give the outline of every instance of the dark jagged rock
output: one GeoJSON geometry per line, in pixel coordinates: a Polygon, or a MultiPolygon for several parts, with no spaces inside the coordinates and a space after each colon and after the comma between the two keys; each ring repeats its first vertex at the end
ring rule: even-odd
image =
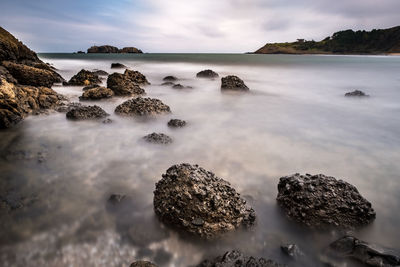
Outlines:
{"type": "Polygon", "coordinates": [[[366,242],[360,240],[352,236],[345,236],[330,244],[329,249],[329,253],[339,257],[346,258],[352,258],[357,260],[368,266],[385,267],[396,266],[400,266],[400,253],[377,245],[370,244],[366,242]]]}
{"type": "Polygon", "coordinates": [[[175,83],[170,81],[166,82],[165,82],[160,85],[164,86],[171,86],[175,85],[175,83]]]}
{"type": "Polygon", "coordinates": [[[233,75],[230,75],[222,78],[221,79],[221,89],[224,90],[245,91],[249,91],[249,89],[242,80],[238,77],[233,75]]]}
{"type": "Polygon", "coordinates": [[[158,266],[148,261],[135,261],[137,262],[133,262],[130,266],[131,267],[156,267],[158,266]]]}
{"type": "Polygon", "coordinates": [[[163,78],[163,81],[176,81],[179,79],[177,77],[173,76],[167,76],[163,78]]]}
{"type": "Polygon", "coordinates": [[[75,102],[61,102],[59,106],[56,110],[59,112],[61,112],[65,113],[75,108],[81,107],[82,105],[81,103],[75,102]]]}
{"type": "Polygon", "coordinates": [[[173,142],[173,139],[167,135],[162,133],[154,133],[154,132],[150,134],[143,137],[145,141],[150,142],[148,143],[165,144],[169,144],[173,142]]]}
{"type": "Polygon", "coordinates": [[[282,252],[289,256],[290,257],[296,259],[298,259],[304,256],[304,254],[296,244],[284,244],[286,245],[282,245],[281,248],[282,252]]]}
{"type": "Polygon", "coordinates": [[[142,50],[139,49],[135,47],[125,47],[121,49],[120,48],[119,53],[143,53],[142,50]]]}
{"type": "Polygon", "coordinates": [[[191,89],[194,87],[189,86],[185,86],[181,84],[175,84],[171,87],[174,89],[191,89]]]}
{"type": "Polygon", "coordinates": [[[94,74],[100,76],[107,76],[108,74],[109,73],[103,70],[95,70],[91,72],[94,74]]]}
{"type": "Polygon", "coordinates": [[[83,51],[78,51],[75,53],[80,54],[85,54],[85,52],[83,51]]]}
{"type": "Polygon", "coordinates": [[[185,164],[174,165],[167,170],[160,181],[156,183],[156,188],[154,192],[154,199],[153,203],[155,212],[161,221],[168,225],[181,229],[190,234],[196,235],[203,238],[212,239],[222,234],[233,230],[242,226],[251,226],[255,220],[255,214],[254,210],[246,205],[246,201],[232,188],[228,182],[219,178],[214,174],[196,165],[185,164]]]}
{"type": "Polygon", "coordinates": [[[354,90],[354,91],[346,93],[345,96],[348,97],[367,97],[370,96],[366,94],[362,91],[358,90],[354,90]]]}
{"type": "Polygon", "coordinates": [[[133,82],[138,84],[141,85],[148,85],[150,84],[145,76],[141,73],[140,72],[126,69],[124,73],[125,76],[133,82]]]}
{"type": "Polygon", "coordinates": [[[218,73],[215,72],[209,69],[201,71],[196,74],[196,77],[201,78],[214,78],[219,77],[218,73]]]}
{"type": "Polygon", "coordinates": [[[95,74],[90,71],[83,69],[82,69],[67,82],[64,83],[64,85],[73,85],[80,86],[84,85],[85,86],[92,85],[96,85],[101,83],[101,81],[99,77],[95,74]]]}
{"type": "Polygon", "coordinates": [[[125,115],[139,116],[146,115],[153,115],[165,113],[171,113],[170,107],[166,105],[159,99],[147,98],[138,97],[133,99],[128,100],[116,107],[115,113],[125,115]]]}
{"type": "Polygon", "coordinates": [[[87,48],[87,53],[118,53],[119,51],[120,50],[116,47],[108,45],[105,45],[101,46],[93,46],[88,49],[87,48]]]}
{"type": "Polygon", "coordinates": [[[184,127],[186,125],[186,121],[177,119],[172,119],[168,122],[168,126],[171,127],[175,127],[173,128],[180,127],[184,127]]]}
{"type": "Polygon", "coordinates": [[[14,125],[31,113],[36,113],[43,109],[47,109],[56,108],[60,103],[63,97],[50,88],[44,87],[38,87],[17,85],[7,82],[6,79],[0,77],[0,129],[4,128],[8,128],[14,125]]]}
{"type": "Polygon", "coordinates": [[[284,267],[287,265],[280,264],[275,262],[271,260],[268,260],[264,258],[258,258],[250,256],[244,255],[242,252],[235,250],[227,252],[222,256],[219,256],[212,260],[205,260],[201,263],[196,266],[199,267],[284,267]]]}
{"type": "Polygon", "coordinates": [[[7,82],[17,84],[18,82],[9,72],[5,67],[1,66],[0,67],[0,78],[4,78],[7,82]]]}
{"type": "Polygon", "coordinates": [[[111,89],[103,87],[97,87],[95,88],[89,89],[84,91],[82,95],[82,96],[79,97],[80,100],[97,100],[105,98],[109,98],[113,96],[114,94],[114,93],[111,89]]]}
{"type": "Polygon", "coordinates": [[[124,64],[118,63],[111,63],[111,68],[127,68],[124,64]]]}
{"type": "Polygon", "coordinates": [[[368,224],[374,220],[376,215],[369,202],[359,194],[358,190],[352,185],[341,180],[337,180],[333,177],[326,176],[321,174],[317,175],[306,174],[306,175],[295,174],[290,176],[281,177],[278,186],[278,194],[277,199],[278,203],[284,210],[287,216],[293,220],[313,228],[326,228],[333,227],[352,228],[368,224]]]}
{"type": "Polygon", "coordinates": [[[52,70],[47,70],[33,67],[26,65],[10,62],[3,61],[2,64],[9,72],[18,82],[18,83],[23,85],[40,86],[51,87],[55,83],[63,82],[63,78],[52,70]]]}
{"type": "Polygon", "coordinates": [[[77,107],[72,109],[66,113],[66,117],[69,119],[76,120],[97,119],[104,118],[108,116],[110,116],[100,107],[95,105],[93,106],[83,106],[77,107]]]}
{"type": "Polygon", "coordinates": [[[118,96],[142,95],[145,94],[145,90],[139,87],[139,85],[134,82],[127,77],[126,75],[119,73],[114,73],[110,75],[109,74],[107,81],[107,87],[114,91],[114,94],[118,96]]]}

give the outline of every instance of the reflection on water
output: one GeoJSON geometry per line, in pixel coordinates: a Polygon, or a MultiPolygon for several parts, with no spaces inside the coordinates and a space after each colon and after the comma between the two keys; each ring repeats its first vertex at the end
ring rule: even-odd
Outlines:
{"type": "MultiPolygon", "coordinates": [[[[117,61],[145,74],[152,85],[145,86],[148,96],[158,98],[171,107],[173,113],[146,120],[120,117],[113,113],[114,108],[128,98],[114,98],[109,100],[92,102],[104,108],[114,122],[109,124],[93,121],[67,121],[62,113],[30,117],[13,129],[0,132],[0,178],[1,200],[0,261],[6,266],[126,266],[135,259],[149,259],[163,266],[186,266],[195,264],[207,256],[215,256],[231,249],[240,249],[253,255],[266,257],[296,266],[281,254],[279,246],[285,242],[296,243],[307,253],[306,265],[315,265],[318,254],[338,233],[321,233],[306,230],[288,221],[276,205],[277,185],[279,177],[297,172],[304,173],[322,173],[342,178],[355,185],[372,204],[378,215],[374,224],[354,232],[361,239],[400,250],[400,235],[397,227],[400,223],[400,168],[398,164],[400,157],[400,80],[398,76],[400,57],[365,57],[213,55],[42,55],[43,60],[54,64],[65,78],[69,78],[82,68],[111,71],[110,64],[117,61]],[[184,237],[160,224],[154,214],[152,204],[154,185],[169,166],[182,162],[196,163],[229,181],[254,207],[258,216],[256,226],[249,231],[237,231],[211,243],[184,237]],[[195,79],[195,73],[209,67],[221,75],[235,74],[242,78],[251,90],[249,94],[222,94],[219,89],[220,80],[195,79]],[[173,137],[174,143],[166,147],[142,142],[141,138],[150,132],[163,132],[173,137]],[[193,86],[193,89],[177,90],[160,85],[165,75],[175,75],[181,79],[180,84],[193,86]],[[128,198],[119,206],[107,206],[107,200],[111,193],[125,194],[128,198]],[[344,98],[343,93],[359,88],[372,96],[365,99],[344,98]],[[189,124],[181,129],[168,128],[167,123],[170,118],[185,119],[189,124]]],[[[55,90],[66,95],[76,102],[82,92],[80,87],[53,86],[55,90]]]]}

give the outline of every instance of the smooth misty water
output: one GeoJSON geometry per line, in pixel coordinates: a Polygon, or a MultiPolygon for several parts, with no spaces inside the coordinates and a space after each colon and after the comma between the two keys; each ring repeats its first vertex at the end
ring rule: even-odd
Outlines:
{"type": "MultiPolygon", "coordinates": [[[[339,233],[310,231],[288,221],[276,205],[278,177],[295,173],[322,173],[344,179],[357,187],[363,196],[370,200],[377,213],[377,220],[372,224],[353,233],[361,239],[400,250],[400,163],[400,57],[368,56],[222,55],[190,54],[97,55],[41,54],[42,59],[53,64],[67,80],[82,68],[110,70],[110,62],[120,62],[145,74],[152,85],[145,87],[148,96],[158,98],[171,107],[173,114],[146,120],[116,116],[112,110],[127,98],[116,97],[110,100],[91,102],[101,106],[109,113],[113,123],[108,124],[92,121],[67,121],[63,112],[29,117],[15,128],[0,132],[0,186],[9,200],[22,199],[27,206],[9,213],[1,212],[0,249],[0,262],[5,266],[126,266],[136,259],[149,259],[163,266],[186,266],[195,264],[205,257],[215,256],[231,249],[238,249],[256,256],[262,256],[295,266],[280,252],[279,245],[288,242],[297,243],[308,255],[307,266],[317,266],[316,257],[327,244],[338,237],[339,233]],[[180,162],[196,163],[231,183],[255,209],[258,216],[256,225],[251,231],[237,231],[213,242],[205,242],[181,237],[174,231],[162,226],[154,215],[152,204],[154,185],[169,166],[180,162]],[[220,79],[208,80],[194,78],[197,72],[210,67],[222,76],[234,74],[242,78],[251,90],[248,94],[223,94],[220,90],[220,79]],[[152,132],[163,132],[174,138],[174,143],[166,147],[142,142],[141,137],[152,132]],[[109,209],[106,204],[110,193],[126,194],[130,199],[118,210],[109,209]],[[174,75],[180,78],[180,84],[194,86],[189,91],[160,86],[165,75],[174,75]],[[372,96],[364,99],[344,98],[344,93],[359,88],[372,96]],[[169,129],[166,124],[171,117],[188,121],[187,127],[180,129],[169,129]]],[[[80,87],[53,86],[55,90],[77,101],[82,92],[80,87]]]]}

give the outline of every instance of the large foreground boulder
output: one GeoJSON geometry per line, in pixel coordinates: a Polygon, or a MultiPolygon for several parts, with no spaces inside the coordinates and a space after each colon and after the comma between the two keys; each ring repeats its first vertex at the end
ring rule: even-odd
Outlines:
{"type": "Polygon", "coordinates": [[[197,73],[196,76],[198,78],[215,78],[219,77],[218,73],[217,73],[210,69],[206,69],[208,70],[204,70],[197,73]]]}
{"type": "Polygon", "coordinates": [[[190,234],[196,235],[203,238],[212,239],[222,234],[233,230],[242,226],[249,226],[253,224],[255,220],[255,214],[254,210],[246,205],[246,201],[232,188],[228,182],[219,178],[214,174],[196,165],[185,164],[174,165],[167,170],[160,181],[156,183],[156,188],[154,192],[154,208],[155,212],[161,221],[168,225],[181,229],[190,234]]]}
{"type": "Polygon", "coordinates": [[[84,86],[92,85],[96,85],[101,83],[101,81],[98,75],[90,71],[83,69],[82,69],[67,82],[63,84],[66,84],[64,85],[84,86]]]}
{"type": "Polygon", "coordinates": [[[368,266],[385,267],[396,266],[400,266],[400,253],[377,245],[370,244],[366,242],[360,240],[355,237],[351,236],[345,236],[332,243],[329,247],[329,252],[331,255],[343,258],[351,258],[359,261],[368,266]]]}
{"type": "Polygon", "coordinates": [[[143,74],[138,71],[135,71],[126,69],[124,73],[124,74],[127,78],[133,82],[138,84],[141,85],[148,85],[150,84],[147,79],[143,74]]]}
{"type": "Polygon", "coordinates": [[[111,89],[103,87],[95,87],[84,91],[82,95],[82,96],[79,97],[80,100],[96,100],[113,97],[114,93],[111,89]]]}
{"type": "Polygon", "coordinates": [[[74,120],[78,120],[97,119],[104,118],[108,116],[109,116],[102,108],[96,105],[92,106],[79,106],[70,110],[66,113],[66,117],[69,119],[74,120]]]}
{"type": "Polygon", "coordinates": [[[284,267],[287,265],[280,264],[275,262],[271,260],[268,260],[264,258],[258,258],[250,256],[245,255],[239,251],[234,250],[232,251],[226,252],[223,256],[219,256],[212,260],[205,260],[196,266],[199,267],[284,267]]]}
{"type": "Polygon", "coordinates": [[[242,80],[238,77],[233,75],[231,75],[221,78],[221,90],[225,90],[242,91],[249,91],[249,89],[242,80]]]}
{"type": "Polygon", "coordinates": [[[31,113],[36,113],[43,109],[47,109],[56,108],[60,103],[63,97],[50,88],[44,87],[38,87],[18,85],[9,82],[4,78],[0,78],[0,129],[4,128],[8,128],[14,125],[23,119],[27,115],[31,113]]]}
{"type": "Polygon", "coordinates": [[[139,97],[133,99],[127,100],[115,108],[115,113],[122,115],[140,116],[147,115],[153,115],[167,113],[171,113],[170,107],[163,103],[161,100],[152,98],[145,98],[139,97]]]}
{"type": "Polygon", "coordinates": [[[126,96],[137,95],[141,95],[145,94],[145,90],[139,87],[139,85],[131,80],[127,75],[119,73],[114,73],[110,75],[109,74],[107,81],[107,87],[111,89],[117,97],[118,96],[126,96]]]}
{"type": "Polygon", "coordinates": [[[346,182],[327,176],[321,174],[317,175],[306,174],[306,175],[295,174],[290,176],[281,177],[278,186],[278,194],[277,199],[278,203],[284,210],[289,218],[300,223],[313,228],[327,228],[331,227],[352,228],[368,224],[374,220],[376,215],[372,207],[370,202],[363,198],[354,186],[346,182]]]}

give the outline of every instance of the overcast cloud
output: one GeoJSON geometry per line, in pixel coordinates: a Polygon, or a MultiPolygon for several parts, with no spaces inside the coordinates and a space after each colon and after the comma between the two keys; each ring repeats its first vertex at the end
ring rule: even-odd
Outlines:
{"type": "Polygon", "coordinates": [[[336,31],[346,29],[363,29],[386,28],[400,25],[400,0],[238,0],[203,0],[199,1],[179,0],[91,0],[87,1],[77,0],[1,0],[2,14],[0,18],[0,25],[23,41],[36,51],[45,52],[69,52],[86,49],[93,44],[99,45],[108,44],[120,47],[127,46],[135,46],[147,52],[241,52],[253,51],[268,42],[293,41],[298,38],[320,40],[336,31]]]}

